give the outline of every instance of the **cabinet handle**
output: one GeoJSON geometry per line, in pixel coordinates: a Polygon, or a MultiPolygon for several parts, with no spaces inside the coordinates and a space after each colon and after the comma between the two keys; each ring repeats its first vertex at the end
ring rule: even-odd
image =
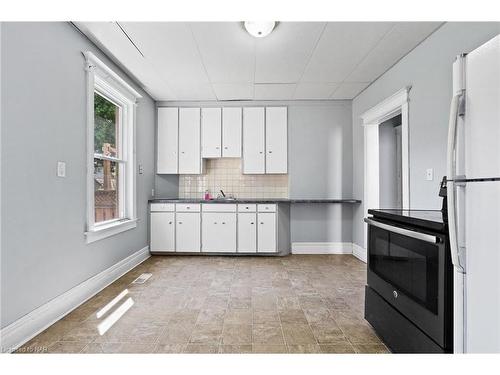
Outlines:
{"type": "Polygon", "coordinates": [[[177,224],[182,224],[184,222],[180,222],[177,224]]]}
{"type": "Polygon", "coordinates": [[[217,222],[214,222],[214,224],[217,224],[217,222]]]}
{"type": "Polygon", "coordinates": [[[271,154],[272,152],[273,151],[269,151],[267,152],[271,154]]]}
{"type": "Polygon", "coordinates": [[[228,148],[229,147],[225,147],[223,148],[227,150],[228,148]]]}
{"type": "Polygon", "coordinates": [[[254,222],[249,223],[252,225],[254,225],[254,222]]]}
{"type": "Polygon", "coordinates": [[[221,223],[224,225],[227,223],[223,222],[221,223]]]}
{"type": "Polygon", "coordinates": [[[167,224],[171,225],[173,223],[171,221],[167,224]]]}
{"type": "Polygon", "coordinates": [[[217,150],[221,148],[220,147],[216,147],[217,150]]]}
{"type": "Polygon", "coordinates": [[[185,154],[185,152],[183,151],[181,151],[181,154],[185,154]]]}
{"type": "Polygon", "coordinates": [[[185,208],[189,210],[191,208],[189,206],[185,208]]]}
{"type": "Polygon", "coordinates": [[[260,222],[261,225],[265,224],[263,223],[265,222],[260,222]]]}
{"type": "Polygon", "coordinates": [[[261,152],[260,150],[259,154],[263,154],[262,150],[261,152]]]}

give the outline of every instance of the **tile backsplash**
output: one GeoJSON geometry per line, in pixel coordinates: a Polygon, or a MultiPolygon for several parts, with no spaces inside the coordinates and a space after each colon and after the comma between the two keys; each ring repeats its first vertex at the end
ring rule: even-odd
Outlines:
{"type": "Polygon", "coordinates": [[[242,174],[241,163],[243,159],[235,158],[222,158],[220,159],[207,159],[205,174],[201,175],[179,175],[179,198],[203,198],[205,191],[208,190],[213,197],[217,197],[218,192],[222,189],[227,196],[232,195],[238,198],[288,198],[288,175],[246,175],[242,174]]]}

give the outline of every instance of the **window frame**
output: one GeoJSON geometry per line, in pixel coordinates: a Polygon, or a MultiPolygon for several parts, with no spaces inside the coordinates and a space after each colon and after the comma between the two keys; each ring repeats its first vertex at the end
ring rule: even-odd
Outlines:
{"type": "Polygon", "coordinates": [[[86,60],[85,68],[87,75],[87,211],[85,236],[87,244],[137,227],[136,196],[136,153],[135,149],[136,129],[135,125],[137,101],[142,96],[108,67],[91,52],[83,52],[86,60]],[[94,97],[95,93],[117,105],[120,109],[117,143],[118,143],[118,155],[114,157],[97,157],[102,160],[110,160],[118,163],[119,167],[118,176],[118,186],[119,218],[96,223],[95,216],[94,159],[96,155],[94,147],[94,97]]]}

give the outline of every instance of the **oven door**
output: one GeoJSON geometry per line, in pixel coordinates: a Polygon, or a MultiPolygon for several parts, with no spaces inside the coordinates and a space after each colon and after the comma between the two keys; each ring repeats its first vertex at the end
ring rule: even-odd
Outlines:
{"type": "Polygon", "coordinates": [[[445,347],[447,343],[445,328],[445,282],[447,265],[446,258],[446,235],[424,231],[417,231],[413,228],[379,219],[369,218],[364,220],[368,223],[368,272],[367,279],[368,285],[378,293],[395,308],[441,346],[445,347]]]}

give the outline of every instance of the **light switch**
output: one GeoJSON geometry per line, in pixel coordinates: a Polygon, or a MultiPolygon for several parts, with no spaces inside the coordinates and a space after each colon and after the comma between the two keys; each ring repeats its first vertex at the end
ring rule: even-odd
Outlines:
{"type": "Polygon", "coordinates": [[[58,161],[57,164],[57,176],[60,177],[66,177],[66,163],[61,161],[58,161]]]}
{"type": "Polygon", "coordinates": [[[139,164],[138,167],[139,170],[139,174],[143,174],[144,173],[144,169],[142,164],[139,164]]]}
{"type": "Polygon", "coordinates": [[[434,169],[430,168],[426,170],[426,180],[429,181],[433,181],[433,170],[434,169]]]}

